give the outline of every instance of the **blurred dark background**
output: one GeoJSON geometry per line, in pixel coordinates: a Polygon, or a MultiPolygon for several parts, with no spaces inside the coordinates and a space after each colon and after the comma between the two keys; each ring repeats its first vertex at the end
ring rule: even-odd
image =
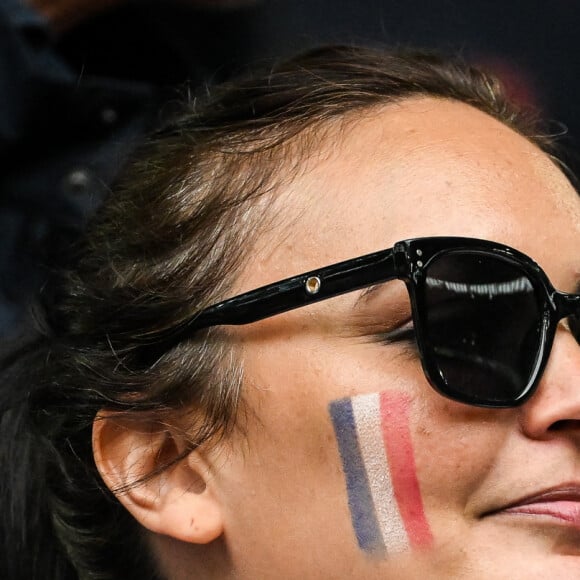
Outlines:
{"type": "Polygon", "coordinates": [[[369,44],[406,45],[463,54],[467,59],[494,69],[509,83],[516,94],[536,105],[569,127],[571,134],[579,134],[580,122],[576,102],[579,87],[580,55],[577,45],[580,32],[580,7],[572,0],[512,0],[508,2],[489,0],[274,0],[246,4],[237,9],[193,10],[183,0],[178,4],[136,1],[93,19],[66,35],[59,48],[75,65],[95,67],[95,71],[129,75],[149,80],[153,70],[164,80],[179,82],[187,78],[195,83],[201,77],[218,78],[237,66],[287,55],[321,43],[354,42],[369,44]]]}

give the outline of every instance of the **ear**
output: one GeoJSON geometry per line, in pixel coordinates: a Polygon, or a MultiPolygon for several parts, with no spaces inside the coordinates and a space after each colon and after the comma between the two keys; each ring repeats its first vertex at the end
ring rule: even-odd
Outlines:
{"type": "Polygon", "coordinates": [[[174,459],[185,447],[183,438],[165,428],[153,427],[145,423],[126,419],[112,413],[100,411],[93,424],[93,452],[96,465],[104,482],[116,497],[141,525],[153,532],[169,536],[182,541],[197,544],[206,544],[218,538],[223,532],[224,524],[222,510],[213,486],[215,481],[209,465],[200,452],[194,451],[173,466],[147,478],[156,469],[174,459]]]}

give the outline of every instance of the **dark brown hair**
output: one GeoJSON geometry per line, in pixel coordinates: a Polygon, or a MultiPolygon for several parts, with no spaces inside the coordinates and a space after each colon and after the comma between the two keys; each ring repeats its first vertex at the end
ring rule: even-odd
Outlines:
{"type": "Polygon", "coordinates": [[[428,55],[348,47],[325,47],[276,66],[265,73],[217,89],[206,104],[192,103],[182,118],[151,138],[142,148],[88,229],[73,266],[63,273],[41,337],[5,364],[0,439],[3,552],[3,578],[50,579],[86,578],[138,580],[158,577],[137,525],[101,481],[92,457],[91,426],[101,408],[158,422],[160,429],[184,413],[191,415],[190,449],[225,435],[236,425],[241,401],[241,371],[225,335],[218,329],[202,332],[167,352],[158,348],[167,332],[205,306],[225,297],[268,217],[268,196],[300,166],[300,158],[320,146],[318,131],[331,122],[370,108],[419,95],[465,102],[500,120],[548,151],[550,142],[506,100],[496,80],[468,66],[428,55]]]}

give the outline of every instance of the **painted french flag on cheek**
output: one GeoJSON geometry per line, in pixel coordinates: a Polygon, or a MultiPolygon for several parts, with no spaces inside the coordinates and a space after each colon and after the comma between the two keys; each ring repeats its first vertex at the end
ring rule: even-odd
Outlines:
{"type": "Polygon", "coordinates": [[[360,548],[372,554],[391,554],[419,548],[427,548],[432,542],[432,535],[425,515],[417,477],[409,426],[409,413],[410,401],[406,394],[384,392],[363,395],[331,402],[329,408],[337,440],[346,480],[348,499],[353,526],[360,548]]]}

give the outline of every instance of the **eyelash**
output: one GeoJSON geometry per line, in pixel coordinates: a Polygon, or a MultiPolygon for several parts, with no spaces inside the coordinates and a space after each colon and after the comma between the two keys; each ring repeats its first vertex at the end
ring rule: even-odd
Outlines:
{"type": "Polygon", "coordinates": [[[406,343],[406,346],[414,346],[416,349],[416,340],[415,329],[412,320],[410,320],[394,329],[389,331],[377,334],[377,337],[380,343],[386,345],[391,345],[397,343],[406,343]]]}

